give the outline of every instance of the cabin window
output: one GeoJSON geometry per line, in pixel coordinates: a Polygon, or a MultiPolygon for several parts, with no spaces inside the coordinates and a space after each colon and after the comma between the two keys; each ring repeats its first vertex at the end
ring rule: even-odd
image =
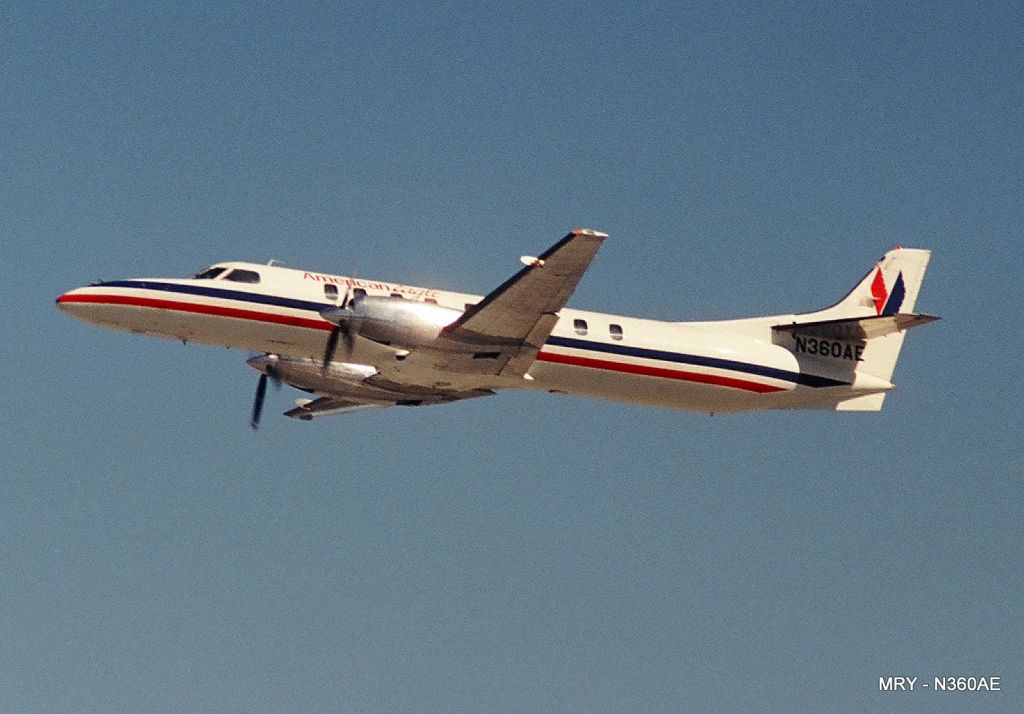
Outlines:
{"type": "Polygon", "coordinates": [[[610,324],[609,329],[610,335],[613,340],[623,340],[623,330],[621,325],[615,324],[610,324]]]}
{"type": "Polygon", "coordinates": [[[353,291],[353,299],[360,297],[365,297],[367,294],[366,290],[362,288],[355,288],[353,291]]]}
{"type": "Polygon", "coordinates": [[[225,271],[225,268],[221,267],[212,267],[198,273],[193,277],[196,279],[213,279],[215,278],[225,271]]]}
{"type": "Polygon", "coordinates": [[[337,299],[339,294],[338,287],[333,284],[324,284],[324,291],[325,297],[329,300],[333,301],[337,299]]]}
{"type": "Polygon", "coordinates": [[[425,303],[434,304],[438,304],[438,301],[434,298],[425,298],[424,301],[425,303]]]}
{"type": "Polygon", "coordinates": [[[586,320],[582,319],[575,319],[573,323],[574,329],[577,335],[586,335],[588,331],[588,326],[586,320]]]}
{"type": "Polygon", "coordinates": [[[393,292],[391,294],[390,292],[390,297],[395,298],[402,298],[404,297],[401,293],[393,292]]]}
{"type": "Polygon", "coordinates": [[[242,269],[235,269],[226,275],[225,279],[236,282],[249,283],[260,283],[260,274],[254,271],[242,269]]]}

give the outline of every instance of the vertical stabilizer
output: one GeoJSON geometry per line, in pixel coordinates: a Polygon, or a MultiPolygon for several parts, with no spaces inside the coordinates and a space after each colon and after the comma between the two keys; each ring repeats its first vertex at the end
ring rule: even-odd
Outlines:
{"type": "Polygon", "coordinates": [[[799,317],[811,320],[823,320],[876,315],[893,315],[913,312],[931,254],[928,250],[897,247],[889,251],[839,303],[827,309],[799,317]]]}
{"type": "Polygon", "coordinates": [[[892,388],[891,381],[907,329],[938,318],[913,312],[931,254],[928,250],[895,248],[888,252],[840,302],[821,311],[793,316],[791,322],[773,326],[777,332],[789,334],[784,341],[806,367],[816,373],[842,375],[865,393],[836,402],[835,409],[845,411],[880,411],[887,390],[892,388]]]}

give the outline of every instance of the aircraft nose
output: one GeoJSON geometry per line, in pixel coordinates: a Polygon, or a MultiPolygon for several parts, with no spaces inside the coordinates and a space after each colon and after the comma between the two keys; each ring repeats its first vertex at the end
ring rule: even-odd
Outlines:
{"type": "Polygon", "coordinates": [[[60,295],[56,298],[55,303],[58,309],[70,315],[77,316],[82,313],[82,307],[84,302],[83,297],[84,288],[75,288],[60,295]]]}
{"type": "Polygon", "coordinates": [[[69,297],[73,291],[63,293],[56,298],[55,303],[59,309],[66,309],[66,306],[69,301],[69,297]]]}
{"type": "Polygon", "coordinates": [[[58,296],[55,301],[56,307],[63,312],[77,319],[94,324],[120,329],[124,328],[124,316],[117,311],[119,299],[101,284],[95,284],[72,289],[58,296]]]}

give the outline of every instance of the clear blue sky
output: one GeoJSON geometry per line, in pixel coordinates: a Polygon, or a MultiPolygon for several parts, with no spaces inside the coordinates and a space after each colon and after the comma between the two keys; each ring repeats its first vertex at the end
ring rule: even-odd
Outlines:
{"type": "Polygon", "coordinates": [[[4,416],[0,424],[0,707],[14,711],[1021,711],[1024,707],[1024,466],[1021,359],[1024,14],[1019,3],[675,4],[374,3],[346,5],[87,3],[84,8],[14,3],[0,9],[2,311],[4,416]],[[573,306],[669,319],[715,318],[811,309],[834,301],[893,243],[935,250],[918,308],[945,318],[910,335],[884,412],[876,415],[817,413],[708,416],[517,393],[440,408],[397,409],[305,424],[279,417],[295,394],[271,392],[261,432],[246,427],[256,377],[241,353],[112,333],[65,318],[52,305],[59,292],[101,278],[186,274],[220,259],[249,259],[483,293],[576,225],[612,234],[572,301],[573,306]],[[879,694],[878,676],[1000,675],[1001,695],[879,694]]]}

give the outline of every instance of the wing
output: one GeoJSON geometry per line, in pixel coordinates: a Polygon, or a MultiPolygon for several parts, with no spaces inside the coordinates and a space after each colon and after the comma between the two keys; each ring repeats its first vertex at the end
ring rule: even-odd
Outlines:
{"type": "MultiPolygon", "coordinates": [[[[507,343],[517,344],[537,335],[536,325],[554,317],[565,304],[590,264],[607,235],[593,231],[576,229],[494,290],[479,303],[468,310],[444,331],[450,339],[489,344],[507,343]]],[[[542,342],[550,332],[549,328],[543,332],[542,342]]]]}
{"type": "Polygon", "coordinates": [[[396,402],[362,402],[354,400],[331,397],[322,397],[315,400],[302,399],[296,400],[296,407],[283,413],[286,416],[307,421],[317,417],[328,416],[375,408],[382,408],[394,405],[396,402]]]}
{"type": "Polygon", "coordinates": [[[529,263],[445,329],[438,340],[437,349],[415,349],[406,359],[383,370],[385,379],[398,384],[413,383],[431,387],[432,375],[446,374],[450,378],[443,384],[467,388],[474,385],[473,376],[498,375],[505,377],[523,377],[557,322],[559,310],[564,306],[608,235],[591,230],[576,229],[538,257],[524,260],[529,263]]]}
{"type": "Polygon", "coordinates": [[[320,417],[394,406],[417,406],[446,403],[493,394],[493,392],[476,391],[467,393],[435,395],[421,395],[411,394],[408,399],[398,399],[390,401],[383,401],[325,396],[314,400],[304,399],[296,399],[296,407],[283,413],[286,416],[306,421],[320,417]]]}

